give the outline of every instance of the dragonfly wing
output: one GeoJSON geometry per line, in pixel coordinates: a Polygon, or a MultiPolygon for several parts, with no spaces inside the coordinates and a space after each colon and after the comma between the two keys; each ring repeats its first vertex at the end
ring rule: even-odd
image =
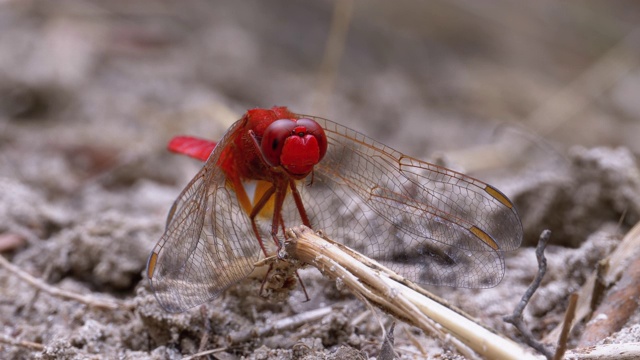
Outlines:
{"type": "Polygon", "coordinates": [[[463,287],[491,287],[500,282],[504,273],[503,252],[517,248],[522,239],[522,226],[514,206],[507,197],[491,186],[471,177],[406,156],[355,131],[328,120],[313,117],[324,129],[329,142],[326,156],[315,168],[311,185],[300,185],[300,191],[304,193],[305,206],[314,228],[326,230],[331,237],[387,265],[409,279],[419,283],[463,287]]]}
{"type": "Polygon", "coordinates": [[[223,149],[231,137],[238,129],[237,125],[228,131],[205,165],[183,191],[170,210],[165,231],[150,255],[147,268],[147,276],[155,295],[162,307],[171,312],[180,312],[203,303],[219,294],[233,284],[249,275],[260,255],[260,249],[251,230],[250,220],[240,206],[233,190],[228,186],[225,174],[217,165],[223,149]]]}

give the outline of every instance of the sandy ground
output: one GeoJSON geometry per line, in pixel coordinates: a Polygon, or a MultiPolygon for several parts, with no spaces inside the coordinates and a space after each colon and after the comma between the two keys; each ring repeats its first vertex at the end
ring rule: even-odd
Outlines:
{"type": "MultiPolygon", "coordinates": [[[[640,8],[634,2],[598,3],[489,1],[482,7],[471,2],[361,1],[355,3],[344,50],[333,82],[318,82],[334,7],[330,2],[111,1],[5,1],[0,3],[0,253],[15,266],[54,287],[121,304],[117,309],[101,309],[45,292],[4,269],[0,270],[0,358],[82,359],[86,358],[175,359],[204,350],[222,348],[212,359],[323,359],[374,358],[384,338],[378,322],[359,301],[311,268],[301,271],[310,299],[307,303],[299,290],[278,301],[258,297],[259,281],[244,281],[200,308],[175,316],[161,310],[143,277],[147,256],[161,234],[170,205],[201,164],[166,152],[165,143],[176,134],[194,134],[216,139],[248,108],[286,105],[296,111],[331,118],[415,157],[441,162],[492,183],[515,201],[526,232],[522,248],[506,255],[507,273],[499,287],[484,290],[428,288],[507,336],[520,341],[521,336],[501,319],[515,306],[537,269],[533,247],[542,229],[552,229],[552,245],[548,248],[549,272],[524,317],[536,336],[547,337],[563,318],[569,294],[580,289],[594,272],[597,263],[617,249],[623,237],[640,219],[640,105],[640,37],[636,26],[640,8]],[[326,306],[332,309],[329,314],[292,328],[243,339],[235,335],[326,306]]],[[[396,352],[404,359],[462,359],[449,344],[443,344],[400,322],[396,329],[396,352]]],[[[638,343],[640,313],[632,306],[622,323],[595,340],[601,343],[638,343]]],[[[569,346],[580,346],[586,319],[573,331],[569,346]]],[[[632,269],[634,256],[611,268],[632,269]]],[[[379,313],[386,328],[394,320],[379,313]]],[[[602,298],[616,289],[614,278],[602,298]]]]}

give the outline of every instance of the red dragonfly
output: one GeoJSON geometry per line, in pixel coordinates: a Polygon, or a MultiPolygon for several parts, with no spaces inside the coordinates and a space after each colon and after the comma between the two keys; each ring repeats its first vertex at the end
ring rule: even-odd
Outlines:
{"type": "Polygon", "coordinates": [[[168,149],[206,161],[205,165],[181,193],[169,212],[165,232],[151,253],[147,267],[147,276],[160,305],[169,312],[180,312],[210,300],[251,273],[260,258],[275,253],[284,240],[284,228],[303,224],[314,229],[321,229],[330,237],[388,266],[407,278],[418,283],[464,287],[491,287],[500,282],[504,273],[503,252],[518,248],[522,238],[522,225],[513,203],[496,188],[466,175],[404,155],[355,131],[325,119],[292,113],[285,107],[250,110],[230,128],[218,143],[192,137],[175,137],[168,149]]]}

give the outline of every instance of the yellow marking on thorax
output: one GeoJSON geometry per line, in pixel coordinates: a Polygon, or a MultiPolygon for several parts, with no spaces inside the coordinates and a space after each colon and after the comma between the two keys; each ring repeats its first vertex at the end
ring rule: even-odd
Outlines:
{"type": "MultiPolygon", "coordinates": [[[[255,181],[253,199],[252,205],[255,206],[261,199],[264,195],[272,186],[271,182],[263,181],[255,181]]],[[[275,196],[273,194],[268,201],[261,210],[258,214],[259,217],[263,217],[271,219],[274,213],[275,200],[275,196]]]]}
{"type": "MultiPolygon", "coordinates": [[[[255,206],[272,186],[270,182],[259,180],[245,180],[239,182],[239,184],[228,183],[228,185],[232,186],[235,192],[241,206],[247,215],[250,215],[255,206]]],[[[256,216],[268,219],[272,219],[275,205],[275,197],[273,194],[256,216]]]]}

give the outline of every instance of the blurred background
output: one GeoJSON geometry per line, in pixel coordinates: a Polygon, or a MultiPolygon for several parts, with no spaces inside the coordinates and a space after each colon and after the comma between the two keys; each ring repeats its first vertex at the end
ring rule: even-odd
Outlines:
{"type": "Polygon", "coordinates": [[[626,146],[638,153],[640,128],[640,73],[638,67],[640,36],[637,30],[640,7],[633,1],[532,2],[498,0],[477,4],[472,1],[310,1],[94,1],[3,1],[0,16],[0,115],[6,144],[9,130],[38,128],[39,132],[78,128],[71,139],[53,135],[48,141],[68,144],[79,143],[112,147],[120,151],[155,151],[173,133],[190,132],[216,138],[248,108],[287,105],[295,111],[330,118],[420,158],[438,151],[454,151],[493,142],[503,129],[516,129],[546,146],[595,145],[626,146]]]}
{"type": "Polygon", "coordinates": [[[480,2],[465,0],[441,1],[400,0],[314,1],[271,0],[223,1],[186,0],[178,1],[0,0],[0,234],[17,234],[19,242],[0,251],[15,251],[15,262],[36,274],[45,273],[52,284],[68,276],[94,290],[132,294],[150,250],[161,233],[170,203],[202,164],[166,153],[166,142],[178,133],[216,139],[249,108],[286,105],[295,112],[329,118],[412,156],[441,163],[493,183],[516,201],[524,222],[527,244],[534,242],[543,226],[553,228],[557,243],[575,247],[604,223],[632,225],[640,216],[637,158],[640,148],[640,3],[633,1],[534,1],[494,0],[480,2]],[[619,197],[620,184],[627,186],[619,197]]]}
{"type": "MultiPolygon", "coordinates": [[[[575,145],[625,147],[627,158],[640,152],[640,38],[640,6],[631,1],[532,2],[497,0],[478,5],[471,1],[307,1],[107,1],[3,1],[0,20],[0,173],[46,191],[49,197],[73,196],[87,181],[99,178],[103,184],[129,186],[145,179],[181,188],[200,166],[166,154],[165,145],[173,135],[187,134],[216,139],[249,108],[287,105],[295,112],[330,118],[414,157],[435,161],[484,179],[512,196],[528,187],[526,178],[546,172],[555,177],[567,166],[567,151],[575,145]]],[[[527,205],[515,198],[527,223],[527,205]]],[[[534,240],[539,230],[525,224],[534,240]]]]}

